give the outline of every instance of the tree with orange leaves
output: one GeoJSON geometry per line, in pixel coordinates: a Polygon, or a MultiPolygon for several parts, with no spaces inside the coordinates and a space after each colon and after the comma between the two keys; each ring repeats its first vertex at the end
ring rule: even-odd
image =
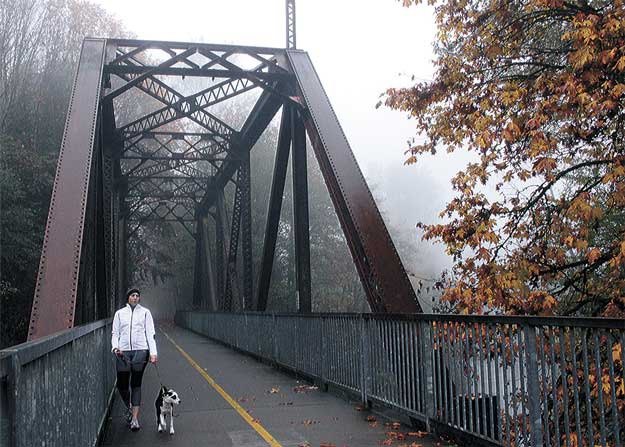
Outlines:
{"type": "MultiPolygon", "coordinates": [[[[408,152],[407,163],[416,163],[422,154],[467,149],[477,157],[451,180],[456,194],[441,214],[444,223],[420,224],[425,239],[442,241],[453,258],[453,281],[446,284],[442,299],[459,310],[472,313],[495,312],[530,314],[577,314],[611,316],[625,316],[625,6],[622,0],[434,0],[438,32],[435,48],[435,79],[402,89],[388,89],[385,99],[386,106],[407,112],[415,120],[419,141],[415,139],[408,152]],[[492,184],[495,194],[485,191],[488,184],[492,184]]],[[[402,0],[406,7],[420,0],[402,0]]]]}

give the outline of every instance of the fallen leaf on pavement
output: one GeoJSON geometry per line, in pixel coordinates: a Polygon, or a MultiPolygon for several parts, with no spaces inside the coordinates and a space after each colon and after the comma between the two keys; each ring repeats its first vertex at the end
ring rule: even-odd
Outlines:
{"type": "Polygon", "coordinates": [[[299,385],[293,388],[293,390],[294,392],[299,393],[304,393],[310,391],[317,390],[318,388],[317,386],[307,385],[299,385]]]}
{"type": "Polygon", "coordinates": [[[424,431],[418,431],[416,432],[407,432],[408,436],[414,437],[418,437],[420,438],[426,436],[428,433],[424,431]]]}

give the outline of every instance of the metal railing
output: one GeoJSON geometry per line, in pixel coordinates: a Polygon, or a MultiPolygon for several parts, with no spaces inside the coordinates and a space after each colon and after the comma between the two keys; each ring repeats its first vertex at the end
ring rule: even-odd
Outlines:
{"type": "Polygon", "coordinates": [[[103,425],[112,394],[115,378],[114,368],[110,352],[110,334],[111,318],[70,329],[35,341],[22,344],[0,351],[0,445],[15,447],[50,446],[94,446],[103,425]]]}
{"type": "Polygon", "coordinates": [[[577,447],[587,445],[620,446],[625,440],[625,321],[613,319],[425,315],[321,314],[287,314],[178,312],[176,318],[177,324],[326,383],[330,383],[360,394],[362,401],[382,403],[433,426],[436,431],[467,435],[474,441],[492,445],[577,447]]]}

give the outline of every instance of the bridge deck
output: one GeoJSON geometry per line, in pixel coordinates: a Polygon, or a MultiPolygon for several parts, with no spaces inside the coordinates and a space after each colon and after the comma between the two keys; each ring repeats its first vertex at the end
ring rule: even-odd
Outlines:
{"type": "Polygon", "coordinates": [[[175,435],[157,433],[153,403],[159,388],[159,379],[155,368],[148,366],[144,378],[142,411],[140,418],[142,430],[130,433],[122,417],[122,406],[116,392],[112,411],[101,446],[149,446],[165,444],[172,446],[262,447],[267,445],[288,447],[313,446],[361,447],[387,445],[420,445],[424,447],[437,444],[431,437],[418,437],[414,429],[405,426],[393,427],[385,420],[366,411],[358,411],[357,406],[329,393],[325,393],[271,367],[189,331],[173,326],[166,326],[157,336],[160,358],[158,371],[164,384],[173,388],[179,393],[182,403],[177,409],[175,419],[175,435]],[[191,360],[204,371],[203,375],[192,365],[191,360]],[[405,439],[396,439],[396,432],[406,435],[405,439]],[[245,418],[245,411],[251,416],[250,424],[245,418]],[[276,443],[267,442],[268,436],[274,438],[276,443]]]}

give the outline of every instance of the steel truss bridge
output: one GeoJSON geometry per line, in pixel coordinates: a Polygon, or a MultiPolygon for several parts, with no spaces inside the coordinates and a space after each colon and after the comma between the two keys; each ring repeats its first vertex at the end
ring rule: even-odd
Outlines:
{"type": "MultiPolygon", "coordinates": [[[[288,388],[287,380],[253,368],[241,368],[241,361],[199,338],[199,334],[314,381],[323,389],[334,386],[361,401],[364,408],[390,408],[419,427],[452,435],[469,445],[544,446],[623,445],[625,422],[621,405],[625,388],[625,325],[622,320],[594,319],[423,315],[388,232],[308,54],[295,48],[295,0],[287,0],[287,46],[278,48],[118,39],[85,39],[74,82],[51,201],[31,315],[28,342],[0,352],[0,446],[154,445],[154,437],[132,438],[123,428],[121,406],[113,400],[115,379],[109,344],[111,316],[124,302],[128,284],[127,241],[149,221],[169,221],[181,224],[195,240],[193,311],[178,309],[175,326],[159,332],[162,375],[186,391],[204,389],[204,394],[182,397],[191,401],[188,412],[178,423],[187,443],[206,445],[320,445],[331,432],[342,445],[359,436],[360,445],[382,445],[385,428],[373,432],[370,424],[325,399],[317,406],[295,395],[296,413],[311,418],[332,414],[341,424],[308,431],[306,439],[296,430],[284,430],[286,414],[265,390],[277,380],[288,388]],[[371,309],[371,314],[311,314],[311,291],[306,140],[311,143],[371,309]],[[266,311],[289,158],[292,164],[296,285],[299,314],[273,314],[266,311]],[[259,272],[253,272],[250,152],[275,117],[280,119],[259,272]],[[249,424],[223,433],[214,428],[209,437],[203,428],[216,425],[206,418],[223,410],[224,401],[206,391],[207,382],[249,424]],[[266,429],[227,393],[244,382],[270,411],[260,418],[266,429]],[[239,97],[254,98],[249,110],[226,117],[220,111],[239,97]],[[202,87],[190,92],[180,80],[202,80],[202,87]],[[217,381],[209,376],[216,360],[221,367],[217,381]]],[[[398,426],[391,442],[428,444],[432,440],[398,438],[398,426]]],[[[159,387],[159,380],[148,374],[146,387],[159,387]]]]}
{"type": "Polygon", "coordinates": [[[127,238],[149,220],[174,221],[183,225],[196,240],[194,304],[204,309],[229,311],[233,308],[262,311],[266,308],[288,161],[292,159],[296,276],[300,312],[311,312],[311,296],[306,135],[310,140],[373,312],[420,312],[419,304],[377,207],[307,53],[292,49],[112,39],[85,39],[69,108],[48,218],[29,331],[30,340],[107,316],[123,302],[126,283],[127,238]],[[253,290],[251,199],[250,151],[278,112],[280,123],[257,290],[253,290]],[[215,115],[214,107],[250,92],[257,92],[255,102],[240,125],[215,115]],[[193,93],[183,92],[175,85],[182,78],[201,78],[206,86],[193,93]],[[146,111],[137,103],[137,91],[159,105],[146,111]],[[224,190],[230,182],[236,188],[229,208],[224,190]],[[211,252],[208,231],[215,227],[215,249],[211,252]],[[130,108],[132,117],[121,123],[130,108]]]}

